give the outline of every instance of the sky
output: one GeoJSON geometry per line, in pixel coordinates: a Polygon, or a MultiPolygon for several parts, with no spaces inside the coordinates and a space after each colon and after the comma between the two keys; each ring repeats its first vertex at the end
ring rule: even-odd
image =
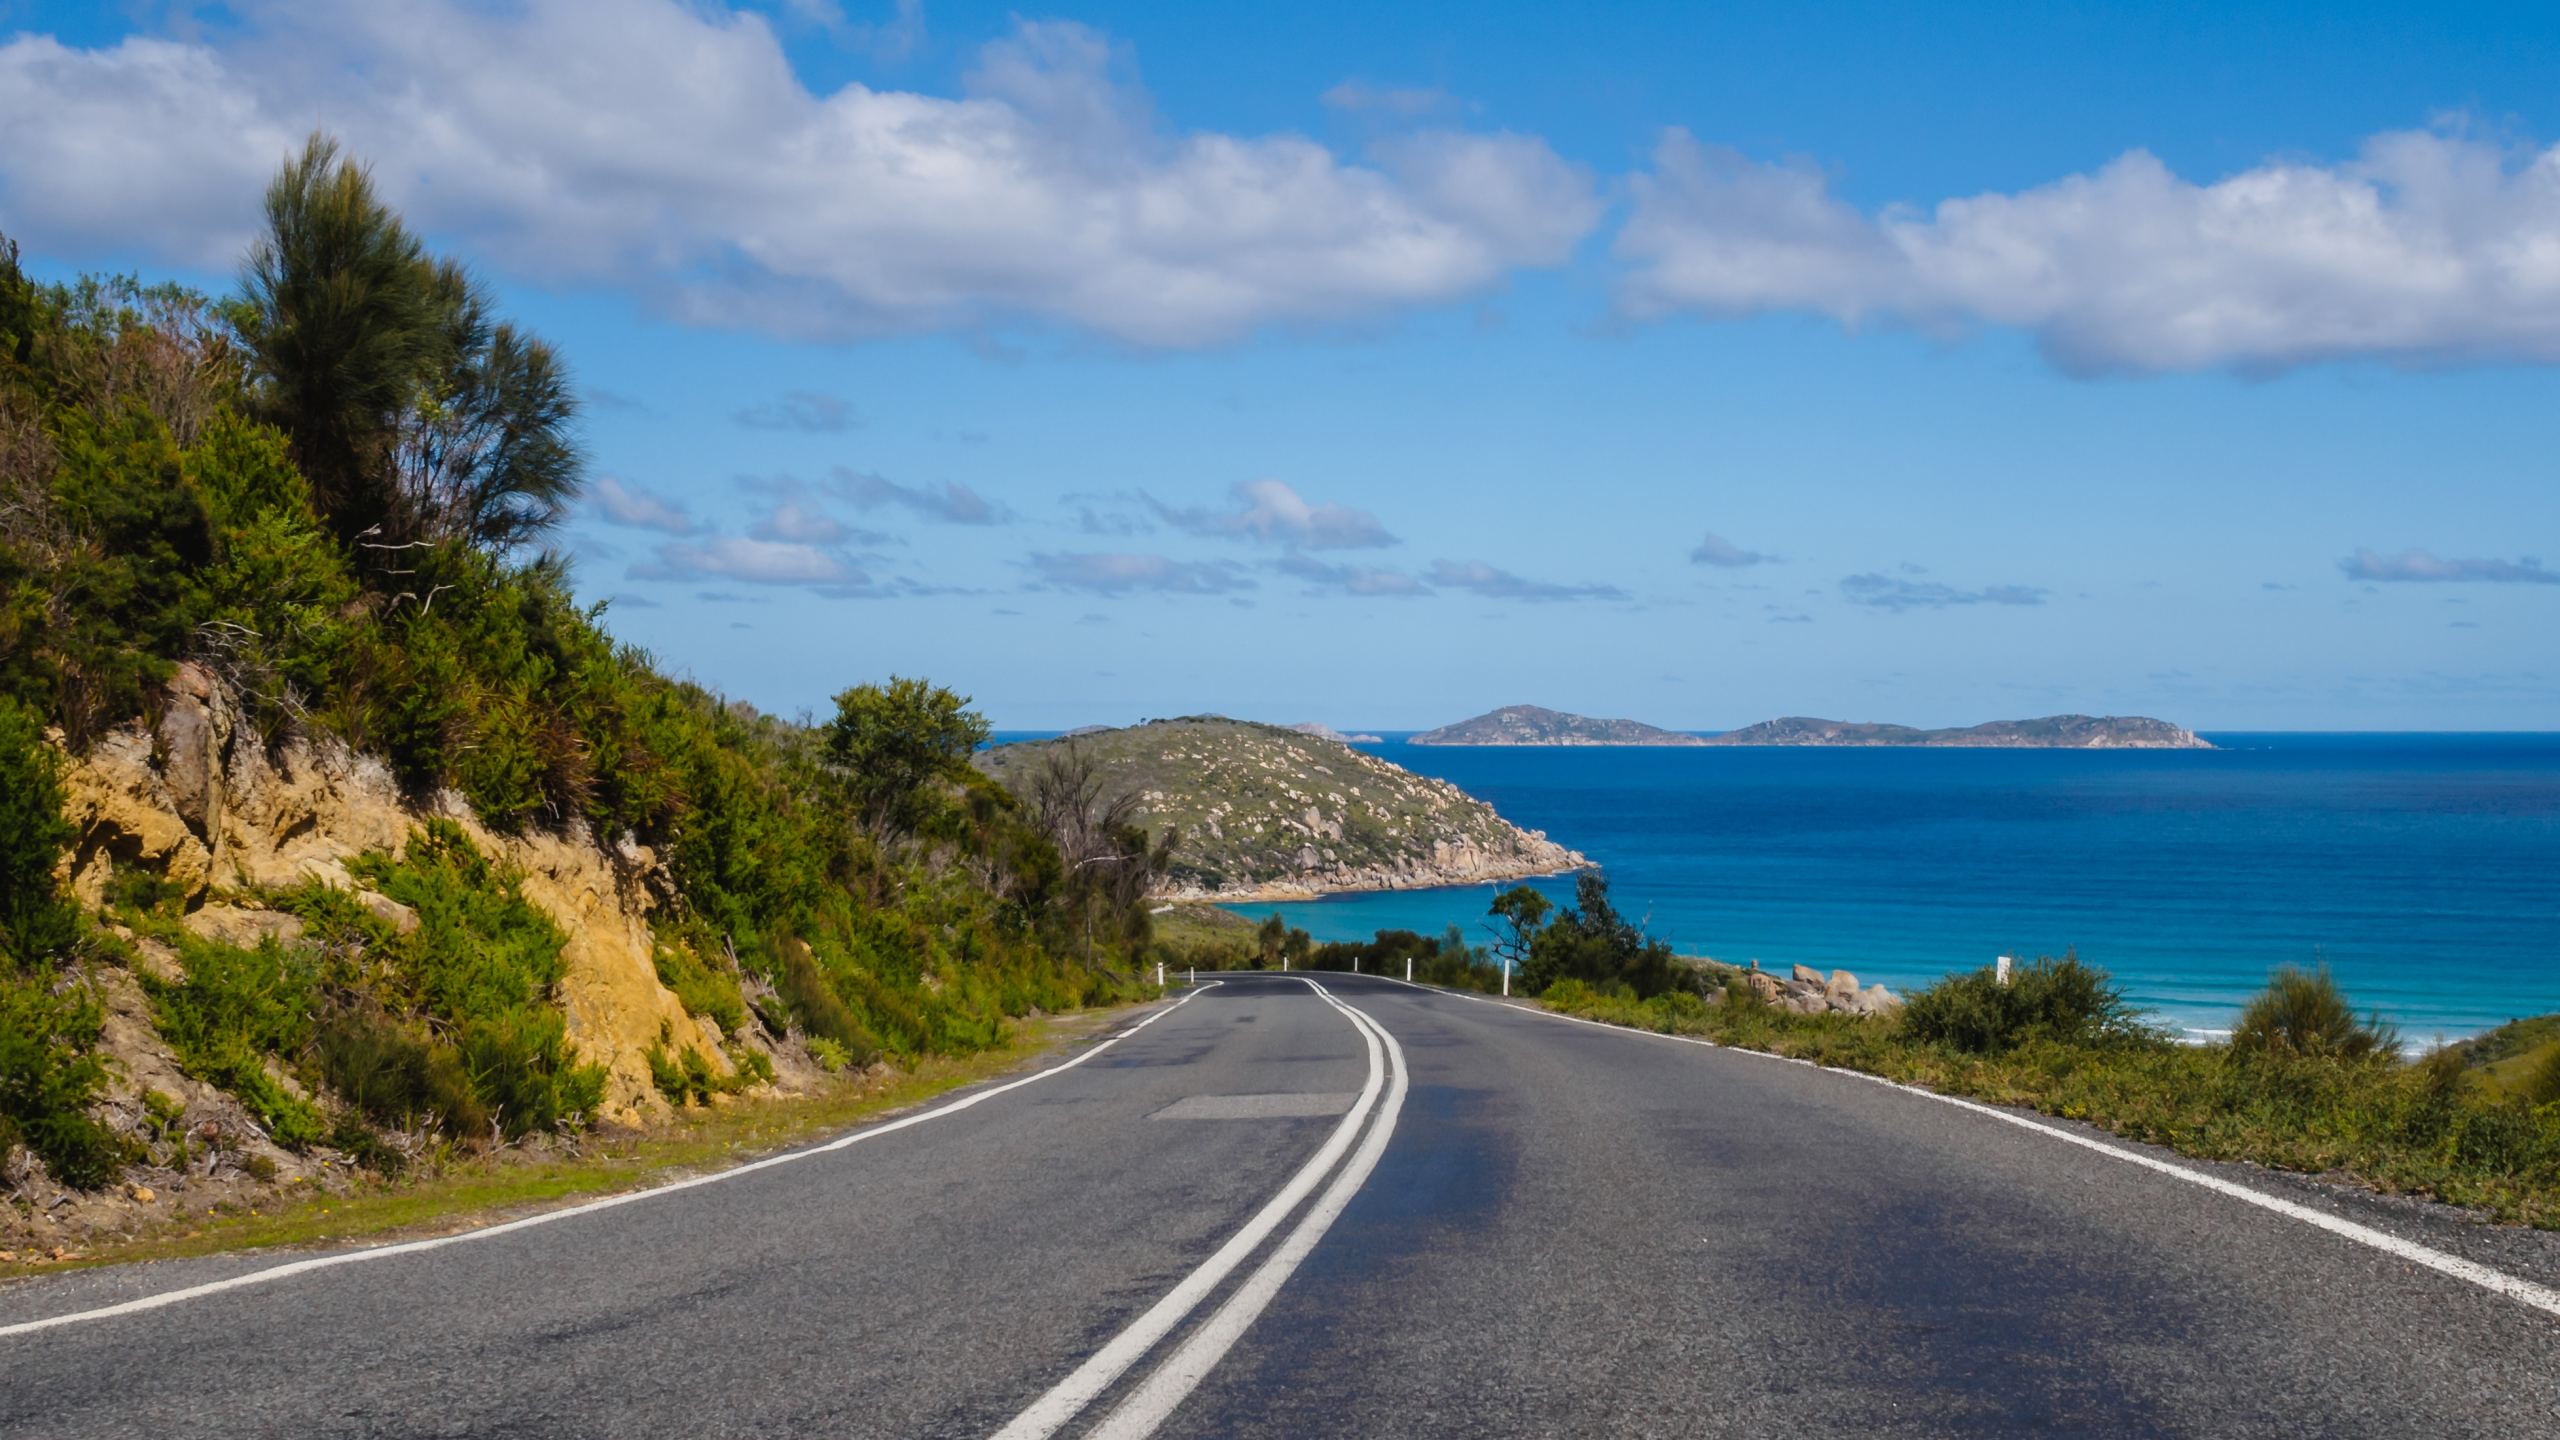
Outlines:
{"type": "Polygon", "coordinates": [[[314,128],[338,135],[437,250],[464,258],[579,375],[593,485],[557,539],[616,634],[717,690],[788,715],[861,681],[920,673],[972,696],[999,729],[1048,729],[1194,712],[1415,729],[1515,702],[1713,730],[1789,713],[1941,725],[2068,711],[2157,715],[2202,729],[2560,729],[2560,450],[2550,440],[2560,328],[2560,6],[2443,4],[1947,5],[1078,4],[1060,12],[916,1],[100,4],[0,3],[0,226],[44,276],[127,270],[228,289],[275,165],[314,128]]]}

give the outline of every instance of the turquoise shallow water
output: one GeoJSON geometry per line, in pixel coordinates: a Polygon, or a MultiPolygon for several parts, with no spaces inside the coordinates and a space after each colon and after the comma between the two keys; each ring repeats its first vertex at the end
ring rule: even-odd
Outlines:
{"type": "MultiPolygon", "coordinates": [[[[1619,907],[1683,950],[1727,960],[1848,969],[1901,990],[2005,952],[2031,956],[2075,947],[2166,1021],[2200,1031],[2222,1027],[2275,964],[2328,962],[2352,999],[2399,1022],[2415,1040],[2472,1033],[2519,1015],[2560,1011],[2560,735],[2213,734],[2216,752],[1747,749],[1447,749],[1390,742],[1364,748],[1420,772],[1445,778],[1589,855],[1608,872],[1619,907]]],[[[1240,907],[1257,916],[1275,909],[1322,939],[1360,938],[1390,925],[1435,933],[1455,921],[1476,935],[1491,888],[1471,887],[1240,907]]],[[[1570,880],[1540,883],[1564,900],[1570,880]]]]}

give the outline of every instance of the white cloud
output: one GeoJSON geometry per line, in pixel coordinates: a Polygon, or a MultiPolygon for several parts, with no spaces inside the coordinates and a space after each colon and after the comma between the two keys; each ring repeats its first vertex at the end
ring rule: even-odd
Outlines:
{"type": "MultiPolygon", "coordinates": [[[[1896,613],[1917,609],[1934,609],[1978,605],[2027,606],[2042,605],[2048,593],[2044,588],[2009,583],[1968,590],[1936,582],[1915,581],[1872,572],[1848,576],[1840,582],[1840,591],[1851,603],[1896,613]]],[[[1904,566],[1905,570],[1919,571],[1919,567],[1904,566]]]]}
{"type": "Polygon", "coordinates": [[[1178,132],[1161,123],[1121,52],[1097,32],[1067,23],[1024,23],[982,51],[957,95],[803,84],[763,16],[674,0],[536,0],[500,7],[446,0],[384,6],[277,0],[184,43],[139,37],[91,50],[25,35],[0,47],[0,222],[38,251],[149,250],[197,264],[228,264],[254,229],[259,188],[310,126],[327,126],[372,164],[389,198],[445,241],[535,280],[631,284],[690,321],[835,337],[1025,321],[1074,327],[1143,347],[1212,344],[1270,325],[1355,319],[1480,292],[1519,267],[1560,264],[1600,215],[1592,179],[1534,138],[1444,131],[1400,137],[1355,160],[1300,136],[1178,132]]]}
{"type": "MultiPolygon", "coordinates": [[[[750,528],[750,536],[760,540],[815,545],[841,544],[856,533],[835,518],[787,499],[777,505],[750,528]]],[[[860,532],[867,544],[884,538],[872,532],[860,532]]]]}
{"type": "Polygon", "coordinates": [[[1365,566],[1328,564],[1302,555],[1291,554],[1274,562],[1274,569],[1309,583],[1312,593],[1331,591],[1358,597],[1391,597],[1428,595],[1432,591],[1417,578],[1401,571],[1365,566]]]}
{"type": "Polygon", "coordinates": [[[1707,532],[1691,554],[1692,563],[1719,568],[1745,568],[1776,561],[1776,556],[1746,549],[1713,532],[1707,532]]]}
{"type": "Polygon", "coordinates": [[[699,523],[677,503],[608,475],[597,477],[587,493],[593,507],[609,523],[632,528],[652,530],[679,536],[693,535],[700,528],[699,523]]]}
{"type": "Polygon", "coordinates": [[[1626,599],[1626,592],[1613,585],[1552,582],[1525,578],[1481,562],[1460,562],[1443,559],[1435,562],[1425,578],[1432,586],[1469,591],[1485,598],[1539,603],[1591,599],[1626,599]]]}
{"type": "Polygon", "coordinates": [[[870,579],[843,554],[814,544],[722,536],[695,543],[669,543],[658,547],[656,563],[633,568],[634,578],[676,580],[726,579],[767,585],[811,585],[857,587],[868,584],[870,579]]]}
{"type": "Polygon", "coordinates": [[[1071,553],[1034,553],[1026,562],[1039,583],[1048,587],[1109,595],[1148,592],[1187,594],[1215,594],[1254,588],[1254,582],[1233,565],[1179,561],[1156,554],[1075,552],[1071,553]]]}
{"type": "Polygon", "coordinates": [[[1806,310],[1852,325],[1883,320],[1950,332],[1981,324],[2029,331],[2057,363],[2076,372],[2179,370],[2223,366],[2257,371],[2354,356],[2432,363],[2560,360],[2560,147],[2525,155],[2446,131],[2384,133],[2338,165],[2275,160],[2203,185],[2180,177],[2145,150],[2033,188],[1864,213],[1833,195],[1822,175],[1802,165],[1762,163],[1673,130],[1657,146],[1652,171],[1632,181],[1633,212],[1615,247],[1631,266],[1621,303],[1635,317],[1806,310]]]}
{"type": "Polygon", "coordinates": [[[1150,505],[1165,523],[1185,533],[1207,537],[1248,539],[1310,549],[1383,547],[1399,543],[1370,512],[1334,504],[1312,505],[1282,480],[1266,479],[1235,484],[1230,490],[1235,504],[1227,510],[1176,509],[1149,498],[1150,505]]]}
{"type": "Polygon", "coordinates": [[[1004,523],[1012,518],[1011,511],[982,497],[962,482],[947,481],[939,485],[908,486],[878,475],[839,467],[823,487],[865,511],[893,504],[929,519],[961,525],[991,525],[1004,523]]]}
{"type": "Polygon", "coordinates": [[[2370,582],[2467,582],[2560,584],[2560,572],[2546,568],[2538,558],[2528,557],[2516,560],[2492,558],[2441,558],[2424,549],[2410,549],[2389,557],[2363,547],[2339,563],[2342,572],[2351,579],[2370,582]]]}

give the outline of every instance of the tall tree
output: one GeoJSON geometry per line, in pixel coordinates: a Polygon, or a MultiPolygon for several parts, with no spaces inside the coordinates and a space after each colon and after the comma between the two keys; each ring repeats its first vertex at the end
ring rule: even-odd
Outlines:
{"type": "Polygon", "coordinates": [[[923,816],[930,784],[957,776],[990,732],[984,717],[968,709],[968,698],[920,679],[893,676],[887,686],[865,683],[836,696],[837,715],[824,727],[827,758],[840,768],[859,812],[866,820],[894,831],[911,831],[923,816]]]}
{"type": "Polygon", "coordinates": [[[247,260],[239,328],[251,358],[251,378],[267,416],[285,430],[318,501],[341,538],[379,556],[419,542],[455,541],[503,551],[533,541],[558,524],[582,482],[583,457],[575,441],[576,394],[554,349],[494,317],[487,291],[458,263],[433,259],[374,190],[370,177],[326,136],[314,135],[279,174],[266,195],[268,231],[247,260]]]}

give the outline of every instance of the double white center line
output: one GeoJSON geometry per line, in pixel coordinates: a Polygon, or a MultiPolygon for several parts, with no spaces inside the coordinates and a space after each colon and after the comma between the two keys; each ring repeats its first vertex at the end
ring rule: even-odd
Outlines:
{"type": "Polygon", "coordinates": [[[1152,1433],[1211,1371],[1265,1308],[1374,1170],[1391,1137],[1409,1085],[1401,1048],[1381,1024],[1337,999],[1312,979],[1308,987],[1351,1022],[1366,1042],[1369,1075],[1357,1101],[1311,1160],[1212,1256],[1111,1341],[1004,1427],[994,1440],[1046,1440],[1075,1418],[1169,1335],[1263,1244],[1357,1142],[1357,1149],[1285,1238],[1215,1311],[1090,1431],[1097,1440],[1137,1440],[1152,1433]]]}

